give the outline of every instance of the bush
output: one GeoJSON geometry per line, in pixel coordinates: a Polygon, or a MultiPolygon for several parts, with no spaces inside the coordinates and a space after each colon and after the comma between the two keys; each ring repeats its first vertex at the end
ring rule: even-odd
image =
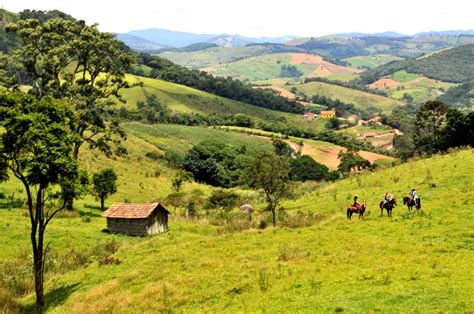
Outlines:
{"type": "Polygon", "coordinates": [[[239,199],[239,195],[234,192],[230,191],[227,191],[223,189],[219,189],[214,191],[213,191],[212,195],[209,197],[208,204],[208,208],[211,208],[224,210],[228,211],[237,206],[238,201],[239,199]]]}
{"type": "Polygon", "coordinates": [[[150,151],[152,152],[147,152],[145,155],[145,157],[149,158],[153,160],[158,160],[164,156],[160,153],[156,151],[150,151]]]}
{"type": "Polygon", "coordinates": [[[328,172],[328,168],[324,165],[318,163],[312,159],[310,156],[304,155],[294,159],[290,159],[290,163],[291,171],[290,175],[292,180],[299,181],[305,181],[310,180],[321,181],[327,176],[328,172]]]}

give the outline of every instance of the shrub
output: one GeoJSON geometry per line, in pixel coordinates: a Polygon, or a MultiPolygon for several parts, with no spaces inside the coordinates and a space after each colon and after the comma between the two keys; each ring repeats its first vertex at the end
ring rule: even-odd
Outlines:
{"type": "Polygon", "coordinates": [[[163,157],[163,155],[157,151],[150,151],[152,152],[147,152],[145,155],[145,157],[149,158],[153,160],[158,160],[163,157]]]}
{"type": "Polygon", "coordinates": [[[328,172],[328,168],[325,166],[317,162],[309,156],[303,154],[303,156],[296,158],[290,160],[291,173],[290,174],[292,180],[298,181],[302,181],[313,180],[318,181],[322,180],[327,176],[328,172]]]}
{"type": "Polygon", "coordinates": [[[230,191],[227,191],[223,189],[217,189],[219,190],[214,190],[211,196],[209,197],[208,202],[208,207],[228,211],[235,207],[236,207],[237,204],[239,199],[239,195],[234,192],[230,191]]]}

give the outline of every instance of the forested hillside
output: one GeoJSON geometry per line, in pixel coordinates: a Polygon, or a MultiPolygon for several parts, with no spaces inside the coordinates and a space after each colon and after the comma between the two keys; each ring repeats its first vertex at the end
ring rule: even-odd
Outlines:
{"type": "Polygon", "coordinates": [[[474,78],[474,44],[469,44],[444,50],[427,56],[418,58],[392,62],[367,71],[360,76],[360,81],[365,84],[369,84],[385,76],[401,70],[406,70],[407,72],[421,74],[433,79],[449,82],[459,83],[474,78]]]}

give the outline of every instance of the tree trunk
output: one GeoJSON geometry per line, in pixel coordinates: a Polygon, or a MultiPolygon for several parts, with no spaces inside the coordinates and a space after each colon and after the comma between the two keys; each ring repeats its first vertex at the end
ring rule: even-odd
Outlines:
{"type": "Polygon", "coordinates": [[[34,253],[34,262],[35,282],[36,302],[37,310],[40,314],[44,310],[45,304],[44,296],[43,279],[43,254],[42,249],[41,247],[41,252],[38,246],[37,252],[34,253]]]}
{"type": "Polygon", "coordinates": [[[101,200],[101,209],[104,210],[105,208],[104,207],[105,195],[101,194],[100,198],[101,200]]]}
{"type": "Polygon", "coordinates": [[[275,209],[272,205],[271,212],[272,210],[272,217],[273,225],[275,228],[276,224],[276,218],[275,213],[275,209]]]}
{"type": "MultiPolygon", "coordinates": [[[[43,241],[44,229],[41,225],[40,219],[38,219],[35,224],[32,225],[31,235],[31,239],[33,251],[34,272],[35,282],[36,304],[37,309],[38,313],[42,313],[45,306],[43,281],[44,262],[43,241]]],[[[40,210],[38,207],[36,210],[40,210]]],[[[41,218],[38,215],[37,218],[41,218]]]]}

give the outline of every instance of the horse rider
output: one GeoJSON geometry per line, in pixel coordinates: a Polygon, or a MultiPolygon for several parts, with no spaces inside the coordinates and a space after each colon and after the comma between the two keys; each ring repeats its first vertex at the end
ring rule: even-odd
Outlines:
{"type": "Polygon", "coordinates": [[[388,202],[392,200],[393,196],[388,192],[386,192],[384,196],[383,205],[387,204],[388,202]]]}
{"type": "Polygon", "coordinates": [[[412,198],[413,201],[416,205],[417,197],[418,199],[417,193],[414,187],[409,194],[412,198]]]}
{"type": "Polygon", "coordinates": [[[357,208],[358,208],[360,204],[359,201],[359,197],[360,196],[356,195],[354,197],[354,202],[353,206],[357,208]]]}

